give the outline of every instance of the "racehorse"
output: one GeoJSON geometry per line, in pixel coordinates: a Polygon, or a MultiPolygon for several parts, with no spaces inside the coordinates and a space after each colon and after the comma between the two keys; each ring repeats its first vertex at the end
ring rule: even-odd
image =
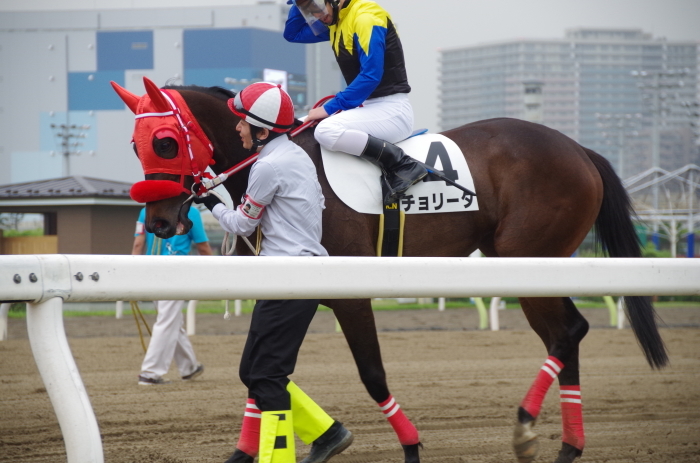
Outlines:
{"type": "MultiPolygon", "coordinates": [[[[557,131],[538,124],[507,118],[498,118],[471,123],[442,133],[461,147],[474,180],[479,206],[477,211],[406,215],[402,255],[467,257],[478,248],[486,257],[567,257],[572,255],[594,225],[598,242],[611,257],[641,257],[641,251],[631,218],[633,210],[623,185],[607,160],[557,131]]],[[[205,158],[217,175],[238,165],[241,169],[223,182],[237,208],[246,190],[251,153],[245,150],[235,128],[239,120],[226,105],[235,94],[221,87],[167,86],[162,90],[145,77],[147,93],[142,98],[112,83],[116,91],[137,117],[134,140],[146,174],[144,183],[164,193],[150,191],[146,206],[146,229],[163,238],[188,231],[189,192],[198,174],[192,151],[209,151],[205,158]],[[170,173],[149,173],[142,151],[152,148],[156,156],[187,169],[170,173]],[[159,122],[176,116],[179,120],[169,129],[157,129],[159,122]],[[156,118],[152,126],[138,124],[145,117],[156,118]],[[198,144],[192,142],[193,135],[201,140],[198,144]]],[[[562,446],[555,463],[569,463],[582,454],[584,443],[579,382],[579,345],[590,327],[569,297],[519,298],[529,324],[542,340],[549,356],[518,410],[513,446],[520,463],[533,461],[538,451],[537,436],[532,428],[548,388],[558,378],[562,400],[562,446]]],[[[357,213],[344,204],[332,190],[325,175],[320,149],[310,129],[294,137],[315,164],[326,201],[322,243],[331,256],[374,256],[380,218],[375,215],[357,213]]],[[[379,404],[390,398],[370,300],[321,300],[321,304],[332,308],[345,336],[368,394],[379,404]]],[[[649,365],[659,369],[668,363],[668,357],[656,324],[656,315],[649,297],[625,297],[628,318],[649,365]]],[[[403,446],[405,463],[418,463],[420,443],[403,446]]],[[[251,254],[239,241],[239,254],[251,254]]]]}

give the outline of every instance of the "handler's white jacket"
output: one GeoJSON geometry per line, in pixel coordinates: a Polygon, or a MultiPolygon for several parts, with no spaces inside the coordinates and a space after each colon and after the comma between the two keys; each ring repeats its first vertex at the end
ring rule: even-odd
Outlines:
{"type": "Polygon", "coordinates": [[[212,211],[213,215],[225,231],[248,237],[260,223],[263,237],[260,255],[267,256],[328,256],[327,252],[320,242],[322,234],[322,211],[325,207],[323,196],[314,165],[304,150],[283,135],[271,141],[263,147],[256,162],[252,165],[245,200],[236,210],[229,210],[222,204],[217,204],[212,211]]]}

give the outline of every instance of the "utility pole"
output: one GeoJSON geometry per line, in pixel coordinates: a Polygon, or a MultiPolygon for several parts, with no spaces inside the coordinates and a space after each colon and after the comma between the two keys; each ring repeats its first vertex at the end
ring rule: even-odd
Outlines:
{"type": "Polygon", "coordinates": [[[78,155],[82,152],[76,149],[83,144],[79,141],[77,139],[87,138],[87,133],[83,131],[91,129],[89,125],[63,124],[51,124],[50,127],[58,131],[56,135],[60,140],[61,152],[63,156],[63,176],[66,177],[70,176],[70,155],[78,155]]]}

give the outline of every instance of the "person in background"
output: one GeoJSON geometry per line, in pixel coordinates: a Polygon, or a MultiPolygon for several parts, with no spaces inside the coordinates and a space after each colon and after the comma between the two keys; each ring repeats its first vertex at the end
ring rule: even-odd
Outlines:
{"type": "Polygon", "coordinates": [[[410,136],[412,132],[414,117],[408,94],[411,90],[407,77],[402,45],[398,33],[390,15],[372,0],[290,0],[288,4],[293,4],[289,12],[283,35],[287,41],[297,43],[330,42],[347,87],[322,106],[310,110],[306,121],[324,119],[316,126],[315,139],[326,149],[348,153],[366,159],[380,167],[386,174],[388,191],[384,199],[384,203],[391,203],[399,199],[407,189],[427,175],[427,170],[394,144],[410,136]]]}
{"type": "MultiPolygon", "coordinates": [[[[245,148],[260,155],[250,170],[246,193],[242,204],[235,210],[228,210],[215,195],[195,198],[194,202],[206,204],[226,232],[248,237],[259,225],[262,231],[261,256],[328,256],[327,251],[321,244],[323,196],[314,165],[304,150],[290,140],[287,135],[294,122],[294,110],[291,98],[279,85],[259,81],[246,87],[227,103],[232,112],[241,118],[236,127],[245,148]]],[[[306,444],[313,444],[309,456],[301,463],[323,463],[349,446],[354,436],[339,422],[333,419],[288,377],[294,372],[299,350],[319,303],[318,299],[299,300],[258,300],[254,309],[249,332],[239,368],[239,375],[249,392],[239,440],[235,451],[226,463],[252,463],[258,454],[260,463],[296,463],[294,433],[306,444]]]]}
{"type": "MultiPolygon", "coordinates": [[[[198,362],[192,345],[184,328],[182,310],[186,301],[178,300],[154,301],[157,312],[157,317],[152,329],[152,335],[138,377],[138,384],[147,386],[168,384],[169,382],[162,377],[167,373],[174,359],[182,380],[189,381],[203,374],[204,366],[198,362]]],[[[186,235],[176,235],[165,240],[145,231],[145,208],[141,210],[136,226],[135,237],[132,250],[133,255],[157,255],[188,255],[194,242],[199,255],[213,255],[211,250],[199,210],[191,206],[187,215],[193,225],[186,235]]]]}

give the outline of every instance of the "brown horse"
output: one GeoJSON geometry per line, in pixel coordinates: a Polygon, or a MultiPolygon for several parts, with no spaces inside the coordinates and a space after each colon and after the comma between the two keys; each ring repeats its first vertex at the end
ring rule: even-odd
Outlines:
{"type": "MultiPolygon", "coordinates": [[[[406,216],[403,254],[407,256],[443,256],[466,257],[478,248],[488,257],[567,257],[572,255],[591,228],[595,226],[599,242],[612,257],[640,257],[640,249],[630,216],[632,211],[627,194],[608,161],[560,133],[544,126],[514,119],[500,118],[472,123],[443,133],[460,147],[472,172],[479,203],[479,211],[406,216]]],[[[570,298],[521,298],[520,303],[531,326],[543,341],[549,356],[519,409],[513,444],[519,462],[531,462],[537,454],[537,438],[532,429],[546,391],[557,377],[562,392],[563,444],[555,463],[569,463],[582,454],[584,443],[579,383],[579,344],[590,327],[570,298]]],[[[379,216],[356,213],[345,205],[331,189],[326,177],[319,147],[310,129],[294,139],[308,154],[316,166],[326,202],[323,218],[323,244],[331,256],[373,256],[379,229],[379,216]]],[[[217,174],[230,168],[249,156],[234,128],[239,120],[228,108],[226,102],[234,94],[222,88],[172,87],[167,92],[178,92],[213,146],[213,169],[217,174]]],[[[370,300],[325,300],[321,303],[333,309],[354,357],[360,376],[372,399],[380,404],[390,396],[382,361],[370,300]]],[[[146,229],[164,238],[188,230],[186,192],[193,183],[193,175],[146,174],[146,180],[161,180],[160,184],[184,183],[184,190],[174,189],[177,196],[147,202],[146,229]]],[[[625,297],[628,316],[644,354],[652,367],[661,368],[669,361],[656,325],[655,313],[648,297],[625,297]]],[[[158,107],[159,89],[147,81],[148,94],[141,98],[116,86],[116,91],[137,115],[145,110],[142,103],[150,98],[157,110],[166,111],[168,107],[158,107]]],[[[157,156],[171,159],[177,151],[178,139],[139,133],[138,122],[135,135],[146,136],[157,156]]],[[[237,207],[247,187],[248,166],[224,182],[237,207]]],[[[406,463],[419,463],[418,444],[403,446],[406,463]]],[[[246,247],[239,246],[240,254],[250,254],[246,247]]],[[[180,146],[179,157],[186,152],[180,146]]]]}

